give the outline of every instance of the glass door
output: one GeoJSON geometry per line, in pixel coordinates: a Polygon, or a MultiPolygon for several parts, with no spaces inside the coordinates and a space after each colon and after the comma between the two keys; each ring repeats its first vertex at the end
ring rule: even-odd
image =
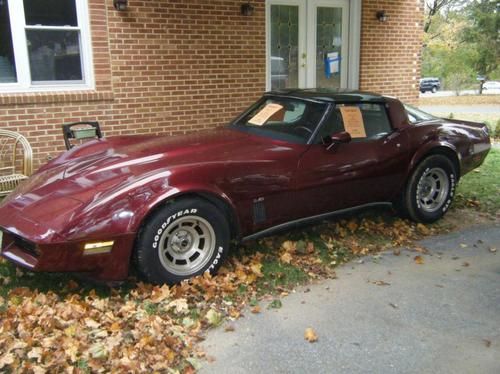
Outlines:
{"type": "Polygon", "coordinates": [[[267,88],[273,90],[291,88],[343,88],[347,86],[348,50],[348,33],[349,5],[348,0],[267,0],[267,88]]]}

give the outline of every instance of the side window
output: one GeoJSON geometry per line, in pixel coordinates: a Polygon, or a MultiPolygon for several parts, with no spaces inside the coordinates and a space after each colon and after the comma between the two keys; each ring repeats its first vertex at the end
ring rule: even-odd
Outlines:
{"type": "Polygon", "coordinates": [[[391,125],[385,108],[383,104],[371,103],[359,103],[357,104],[338,104],[330,114],[323,124],[319,136],[320,140],[327,136],[340,132],[345,131],[349,132],[353,138],[353,141],[360,141],[378,138],[391,132],[391,125]]]}

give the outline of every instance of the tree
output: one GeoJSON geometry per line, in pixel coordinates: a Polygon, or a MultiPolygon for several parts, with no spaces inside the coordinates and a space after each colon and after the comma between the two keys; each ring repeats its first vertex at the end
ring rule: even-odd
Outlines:
{"type": "Polygon", "coordinates": [[[425,13],[424,32],[428,33],[432,22],[435,16],[441,12],[446,13],[450,9],[459,8],[465,4],[467,0],[425,0],[425,13]]]}
{"type": "Polygon", "coordinates": [[[487,77],[499,68],[500,56],[500,2],[488,0],[475,0],[465,8],[466,14],[469,21],[468,25],[463,29],[461,37],[464,42],[470,47],[476,49],[475,57],[472,62],[473,67],[478,74],[487,77]]]}

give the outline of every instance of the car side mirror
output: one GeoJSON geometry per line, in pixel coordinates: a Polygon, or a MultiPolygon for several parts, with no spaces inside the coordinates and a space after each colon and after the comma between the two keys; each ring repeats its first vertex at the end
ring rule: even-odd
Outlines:
{"type": "Polygon", "coordinates": [[[352,139],[350,133],[343,131],[343,132],[332,134],[330,137],[332,143],[347,143],[351,141],[352,139]]]}
{"type": "Polygon", "coordinates": [[[337,145],[349,143],[352,139],[350,134],[348,132],[342,131],[344,132],[335,133],[326,138],[328,139],[328,144],[327,149],[329,150],[337,145]]]}

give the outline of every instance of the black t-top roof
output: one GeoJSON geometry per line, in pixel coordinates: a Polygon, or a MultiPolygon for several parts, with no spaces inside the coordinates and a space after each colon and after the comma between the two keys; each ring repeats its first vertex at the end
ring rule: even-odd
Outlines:
{"type": "Polygon", "coordinates": [[[332,89],[289,89],[285,90],[279,90],[267,92],[266,95],[271,96],[286,96],[309,100],[332,102],[340,102],[344,103],[355,102],[386,102],[385,97],[379,94],[354,90],[344,89],[330,90],[332,89]]]}

